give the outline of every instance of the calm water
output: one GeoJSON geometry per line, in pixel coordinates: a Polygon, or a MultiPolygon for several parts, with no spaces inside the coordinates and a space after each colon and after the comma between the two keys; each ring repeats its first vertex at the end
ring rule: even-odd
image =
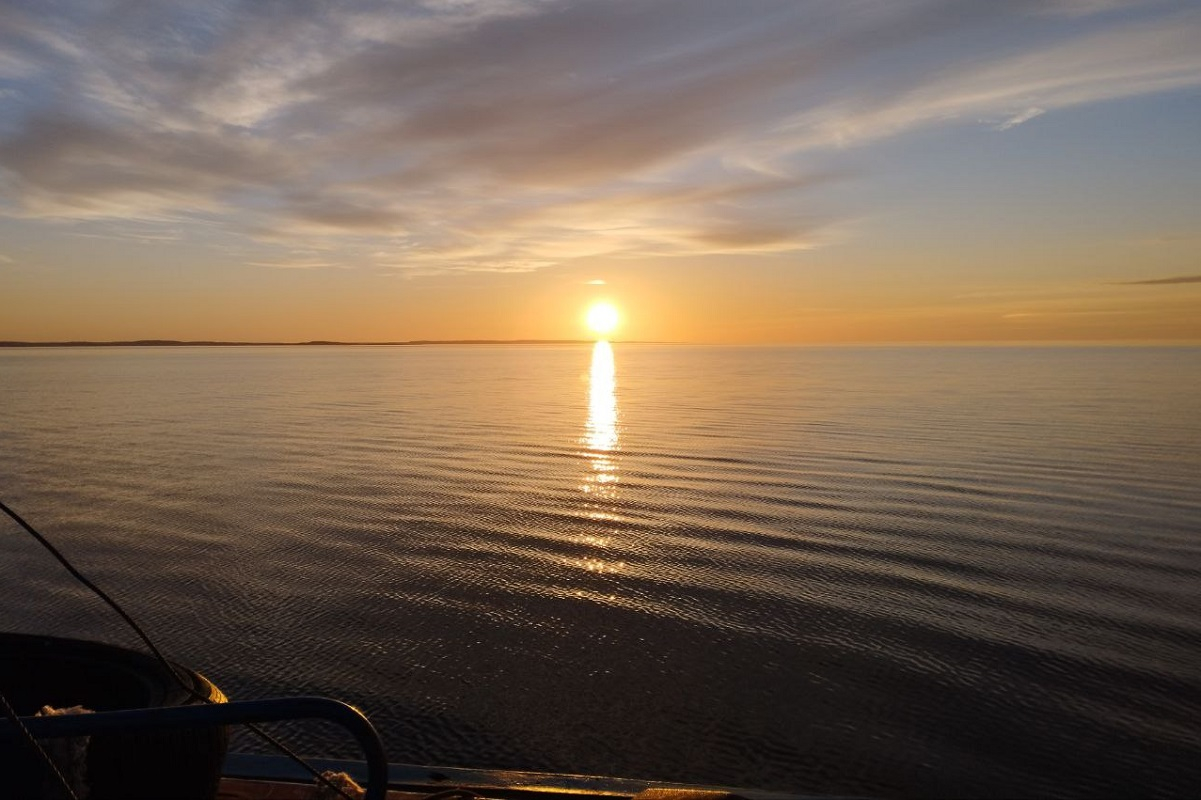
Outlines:
{"type": "MultiPolygon", "coordinates": [[[[403,762],[522,768],[815,791],[965,796],[1194,795],[1201,775],[1201,350],[1165,348],[719,348],[622,346],[0,350],[0,495],[66,550],[80,568],[120,598],[174,657],[207,674],[234,698],[322,692],[360,704],[384,732],[392,759],[403,762]]],[[[132,637],[11,524],[0,524],[1,626],[134,643],[132,637]]],[[[352,744],[323,728],[296,733],[303,751],[354,756],[352,744]]]]}

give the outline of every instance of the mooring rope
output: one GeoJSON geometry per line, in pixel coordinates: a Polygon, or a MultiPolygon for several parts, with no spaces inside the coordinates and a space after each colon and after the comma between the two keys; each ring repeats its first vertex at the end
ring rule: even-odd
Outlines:
{"type": "Polygon", "coordinates": [[[57,781],[68,800],[78,800],[77,796],[55,762],[28,729],[17,714],[4,694],[0,691],[0,704],[4,714],[17,728],[23,737],[36,753],[52,777],[57,781]]]}
{"type": "MultiPolygon", "coordinates": [[[[93,592],[124,620],[145,644],[153,655],[186,693],[198,702],[213,703],[211,699],[202,695],[182,677],[138,623],[109,595],[75,568],[59,550],[10,507],[0,501],[0,509],[37,541],[78,581],[93,592]]],[[[355,800],[282,742],[255,724],[244,723],[247,728],[310,773],[316,780],[348,800],[355,800]]],[[[20,721],[5,699],[6,716],[14,720],[30,739],[62,783],[70,798],[76,798],[53,762],[20,721]]]]}

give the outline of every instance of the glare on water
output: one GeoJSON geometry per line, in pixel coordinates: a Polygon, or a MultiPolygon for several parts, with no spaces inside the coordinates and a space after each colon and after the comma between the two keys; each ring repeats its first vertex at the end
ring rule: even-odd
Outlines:
{"type": "MultiPolygon", "coordinates": [[[[588,470],[580,490],[586,495],[587,519],[599,525],[614,519],[613,509],[618,497],[618,465],[616,452],[618,447],[618,415],[615,366],[612,348],[608,341],[595,342],[592,353],[589,387],[589,412],[581,442],[587,449],[588,470]]],[[[605,547],[610,543],[605,528],[584,533],[582,541],[599,548],[605,547]]],[[[588,571],[598,572],[611,571],[618,565],[610,564],[598,557],[586,557],[583,564],[588,571]]]]}

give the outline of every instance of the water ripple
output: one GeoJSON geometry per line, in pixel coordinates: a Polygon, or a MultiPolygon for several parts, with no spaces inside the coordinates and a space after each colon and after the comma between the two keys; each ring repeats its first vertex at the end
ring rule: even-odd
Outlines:
{"type": "MultiPolygon", "coordinates": [[[[121,597],[175,655],[209,674],[234,698],[313,691],[347,698],[372,714],[396,760],[635,776],[810,791],[945,796],[1185,796],[1201,782],[1201,601],[1201,434],[1195,349],[686,348],[617,346],[607,352],[579,347],[352,348],[0,351],[0,480],[10,501],[52,535],[83,569],[121,597]]],[[[130,641],[127,635],[24,540],[3,536],[0,548],[15,586],[3,611],[9,627],[130,641]]],[[[295,729],[302,750],[354,754],[332,731],[295,729]]]]}

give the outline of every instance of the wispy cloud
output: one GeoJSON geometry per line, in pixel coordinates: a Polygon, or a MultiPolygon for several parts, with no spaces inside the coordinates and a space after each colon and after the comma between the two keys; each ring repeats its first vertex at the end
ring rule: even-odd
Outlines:
{"type": "Polygon", "coordinates": [[[309,269],[344,268],[345,265],[334,260],[316,255],[302,255],[291,255],[275,259],[265,260],[252,260],[245,262],[251,266],[265,267],[276,269],[309,269]]]}
{"type": "Polygon", "coordinates": [[[1201,14],[1160,4],[1133,5],[1120,15],[1107,0],[1040,2],[762,0],[704,5],[688,0],[532,0],[316,3],[77,3],[7,9],[0,22],[0,214],[41,218],[141,220],[174,228],[198,218],[246,237],[249,251],[280,247],[280,258],[248,258],[253,264],[298,265],[286,250],[344,248],[339,258],[310,261],[420,270],[530,270],[580,257],[781,253],[821,245],[849,212],[830,205],[823,190],[845,176],[829,169],[829,151],[878,141],[922,126],[972,124],[1004,130],[1069,106],[1201,85],[1201,14]]]}
{"type": "Polygon", "coordinates": [[[996,126],[996,130],[1003,131],[1008,130],[1046,113],[1045,109],[1034,107],[1030,107],[1012,116],[1003,122],[996,126]]]}
{"type": "Polygon", "coordinates": [[[1055,317],[1066,317],[1117,316],[1128,315],[1138,313],[1138,310],[1124,309],[1084,309],[1064,310],[1054,310],[1030,312],[1018,312],[1003,314],[1001,319],[1016,320],[1055,317]]]}
{"type": "Polygon", "coordinates": [[[1201,283],[1201,275],[1194,275],[1190,276],[1183,276],[1123,282],[1118,283],[1117,285],[1126,285],[1130,286],[1143,285],[1169,285],[1184,284],[1201,283]]]}

